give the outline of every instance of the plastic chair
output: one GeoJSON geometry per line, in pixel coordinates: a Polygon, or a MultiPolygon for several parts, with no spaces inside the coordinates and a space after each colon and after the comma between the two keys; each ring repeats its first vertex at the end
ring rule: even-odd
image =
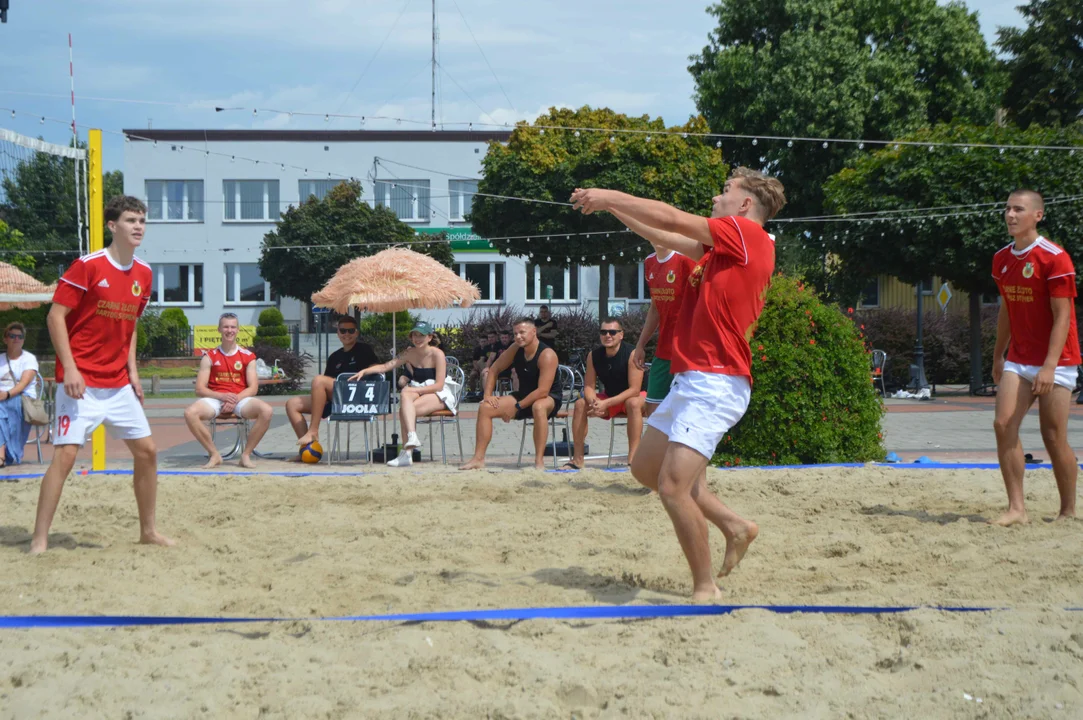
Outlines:
{"type": "MultiPolygon", "coordinates": [[[[557,469],[556,434],[556,419],[563,419],[567,437],[572,438],[571,419],[573,414],[576,395],[575,382],[575,374],[571,367],[559,364],[557,371],[556,381],[561,383],[562,408],[549,419],[550,425],[550,442],[552,446],[553,468],[557,469]]],[[[527,427],[534,425],[533,416],[523,419],[522,433],[517,464],[517,468],[521,465],[527,427]]]]}
{"type": "Polygon", "coordinates": [[[873,349],[872,354],[872,382],[874,386],[879,383],[882,396],[886,396],[886,390],[884,376],[888,356],[885,351],[873,349]]]}
{"type": "MultiPolygon", "coordinates": [[[[442,458],[443,463],[447,464],[445,429],[445,424],[454,424],[456,431],[460,455],[460,462],[464,462],[464,457],[461,433],[458,414],[444,408],[422,418],[417,418],[416,422],[418,426],[424,424],[429,426],[430,461],[434,461],[434,434],[431,428],[431,424],[439,424],[441,434],[442,458]]],[[[458,410],[465,392],[465,374],[462,368],[457,364],[447,364],[446,373],[448,379],[458,384],[458,388],[455,394],[455,405],[458,410]]]]}

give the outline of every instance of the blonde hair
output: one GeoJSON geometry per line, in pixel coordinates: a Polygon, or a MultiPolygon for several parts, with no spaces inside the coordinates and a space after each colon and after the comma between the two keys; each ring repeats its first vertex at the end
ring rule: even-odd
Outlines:
{"type": "Polygon", "coordinates": [[[784,186],[778,179],[747,167],[737,167],[731,172],[730,179],[741,179],[741,188],[756,199],[764,213],[763,221],[770,221],[786,204],[784,186]]]}

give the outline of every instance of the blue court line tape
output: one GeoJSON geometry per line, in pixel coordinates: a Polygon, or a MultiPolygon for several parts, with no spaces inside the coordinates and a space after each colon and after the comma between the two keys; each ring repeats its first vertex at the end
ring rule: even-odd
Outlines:
{"type": "MultiPolygon", "coordinates": [[[[836,605],[626,605],[618,606],[544,607],[372,615],[337,616],[312,618],[258,617],[251,618],[231,617],[111,616],[34,615],[24,616],[0,616],[0,629],[103,627],[119,627],[312,621],[335,622],[425,622],[513,621],[547,619],[561,620],[624,619],[644,619],[726,615],[741,610],[762,610],[778,614],[806,613],[811,614],[857,615],[895,614],[927,609],[950,613],[976,613],[1011,610],[1002,607],[936,606],[858,606],[836,605]]],[[[1077,607],[1065,611],[1079,611],[1077,607]]]]}

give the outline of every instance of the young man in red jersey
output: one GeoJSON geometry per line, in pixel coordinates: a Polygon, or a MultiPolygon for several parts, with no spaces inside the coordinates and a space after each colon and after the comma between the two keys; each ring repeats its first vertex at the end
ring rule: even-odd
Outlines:
{"type": "MultiPolygon", "coordinates": [[[[672,343],[676,328],[676,321],[687,284],[687,279],[696,264],[692,259],[668,248],[659,248],[644,260],[644,273],[650,293],[651,303],[646,320],[633,354],[633,360],[639,369],[645,369],[645,347],[657,329],[659,337],[648,377],[647,394],[643,411],[644,418],[648,418],[668,394],[673,378],[671,370],[672,343]]],[[[630,222],[649,235],[650,231],[629,218],[630,222]]]]}
{"type": "Polygon", "coordinates": [[[254,468],[251,455],[269,427],[273,412],[270,405],[256,397],[259,387],[255,353],[237,345],[236,340],[239,330],[237,314],[227,312],[220,316],[218,327],[222,340],[219,346],[207,352],[201,360],[196,382],[195,393],[201,398],[187,408],[184,415],[187,426],[209,455],[209,461],[202,467],[212,468],[222,464],[222,457],[213,443],[210,431],[204,423],[222,415],[231,414],[253,422],[239,461],[241,467],[254,468]]]}
{"type": "Polygon", "coordinates": [[[1019,437],[1020,424],[1037,398],[1041,433],[1052,463],[1060,497],[1058,520],[1074,518],[1078,464],[1067,439],[1069,408],[1081,359],[1074,304],[1077,293],[1074,265],[1067,251],[1038,234],[1037,225],[1044,216],[1043,196],[1031,190],[1017,190],[1009,196],[1004,218],[1013,242],[995,253],[992,271],[1002,299],[999,311],[994,356],[993,375],[997,388],[994,426],[1000,466],[1008,496],[1008,510],[993,523],[1004,527],[1028,522],[1023,491],[1025,460],[1019,437]]]}
{"type": "Polygon", "coordinates": [[[785,205],[784,189],[779,181],[747,168],[736,168],[721,193],[714,198],[711,219],[695,216],[662,203],[607,190],[577,190],[572,196],[573,205],[586,213],[610,211],[656,232],[658,243],[699,260],[688,278],[689,286],[677,320],[671,364],[675,376],[671,390],[648,421],[648,428],[632,466],[633,475],[645,486],[656,489],[671,520],[693,575],[693,600],[711,600],[722,596],[712,576],[707,519],[719,527],[727,541],[721,575],[727,575],[739,562],[759,531],[756,524],[737,515],[709,491],[704,480],[706,466],[721,438],[742,418],[751,397],[751,354],[748,343],[764,303],[764,296],[774,268],[774,243],[762,227],[785,205]]]}
{"type": "Polygon", "coordinates": [[[30,554],[39,554],[47,549],[48,535],[66,478],[74,466],[78,451],[98,426],[104,423],[116,437],[125,441],[134,458],[133,483],[139,514],[141,543],[173,546],[174,542],[156,531],[157,451],[142,405],[143,395],[136,364],[136,324],[151,296],[152,271],[149,265],[133,255],[143,240],[147,209],[139,199],[125,195],[113,198],[105,208],[104,218],[114,238],[109,248],[76,259],[58,283],[47,322],[56,355],[56,417],[53,434],[54,456],[42,481],[30,554]]]}

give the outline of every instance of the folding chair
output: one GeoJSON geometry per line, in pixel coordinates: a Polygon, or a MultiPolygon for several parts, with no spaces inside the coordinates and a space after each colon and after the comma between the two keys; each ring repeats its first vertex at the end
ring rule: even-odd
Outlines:
{"type": "Polygon", "coordinates": [[[610,430],[610,438],[609,449],[606,468],[611,467],[615,437],[615,431],[616,427],[627,427],[627,417],[626,413],[622,411],[622,412],[612,418],[611,417],[610,430]],[[622,419],[626,422],[618,424],[617,420],[622,419]]]}
{"type": "MultiPolygon", "coordinates": [[[[556,380],[561,383],[562,407],[550,420],[550,437],[549,441],[552,445],[553,467],[557,469],[556,434],[556,422],[558,418],[563,419],[568,439],[572,437],[571,418],[573,414],[576,394],[574,371],[569,366],[558,365],[556,380]]],[[[518,458],[517,467],[521,466],[522,457],[527,427],[534,424],[532,416],[522,420],[523,426],[518,458]]]]}
{"type": "Polygon", "coordinates": [[[878,383],[880,384],[881,394],[886,397],[886,390],[884,376],[888,356],[886,352],[881,350],[872,350],[872,382],[874,386],[878,383]]]}
{"type": "MultiPolygon", "coordinates": [[[[464,455],[458,414],[444,408],[416,421],[419,426],[424,424],[429,426],[430,455],[430,461],[434,461],[434,434],[430,426],[435,423],[439,425],[441,433],[442,457],[443,464],[447,464],[446,450],[445,425],[450,423],[455,425],[460,455],[460,462],[464,462],[464,455]]],[[[465,393],[465,373],[459,365],[448,363],[446,371],[448,380],[458,384],[458,388],[455,394],[455,405],[457,410],[465,393]]]]}
{"type": "Polygon", "coordinates": [[[245,418],[229,413],[224,413],[211,419],[209,423],[213,443],[215,442],[218,426],[233,427],[237,430],[233,447],[228,452],[221,454],[222,460],[228,460],[238,456],[247,443],[249,430],[249,421],[245,418]]]}
{"type": "Polygon", "coordinates": [[[37,387],[37,397],[42,398],[49,421],[47,425],[36,425],[32,426],[33,436],[28,436],[27,440],[27,444],[33,442],[36,446],[38,460],[38,464],[42,464],[43,458],[41,447],[42,436],[44,435],[47,443],[49,442],[52,425],[54,419],[55,407],[55,400],[51,403],[49,398],[46,393],[47,389],[46,384],[39,372],[35,371],[35,380],[33,381],[37,387]]]}
{"type": "MultiPolygon", "coordinates": [[[[378,418],[380,422],[379,437],[386,437],[386,414],[374,417],[369,417],[346,420],[327,420],[327,443],[324,456],[329,466],[336,456],[341,460],[341,424],[347,423],[345,459],[348,461],[351,449],[351,423],[364,423],[365,456],[367,461],[371,463],[370,429],[378,418]]],[[[336,380],[352,377],[353,373],[340,373],[336,380]]],[[[327,401],[333,402],[333,397],[327,401]]]]}

